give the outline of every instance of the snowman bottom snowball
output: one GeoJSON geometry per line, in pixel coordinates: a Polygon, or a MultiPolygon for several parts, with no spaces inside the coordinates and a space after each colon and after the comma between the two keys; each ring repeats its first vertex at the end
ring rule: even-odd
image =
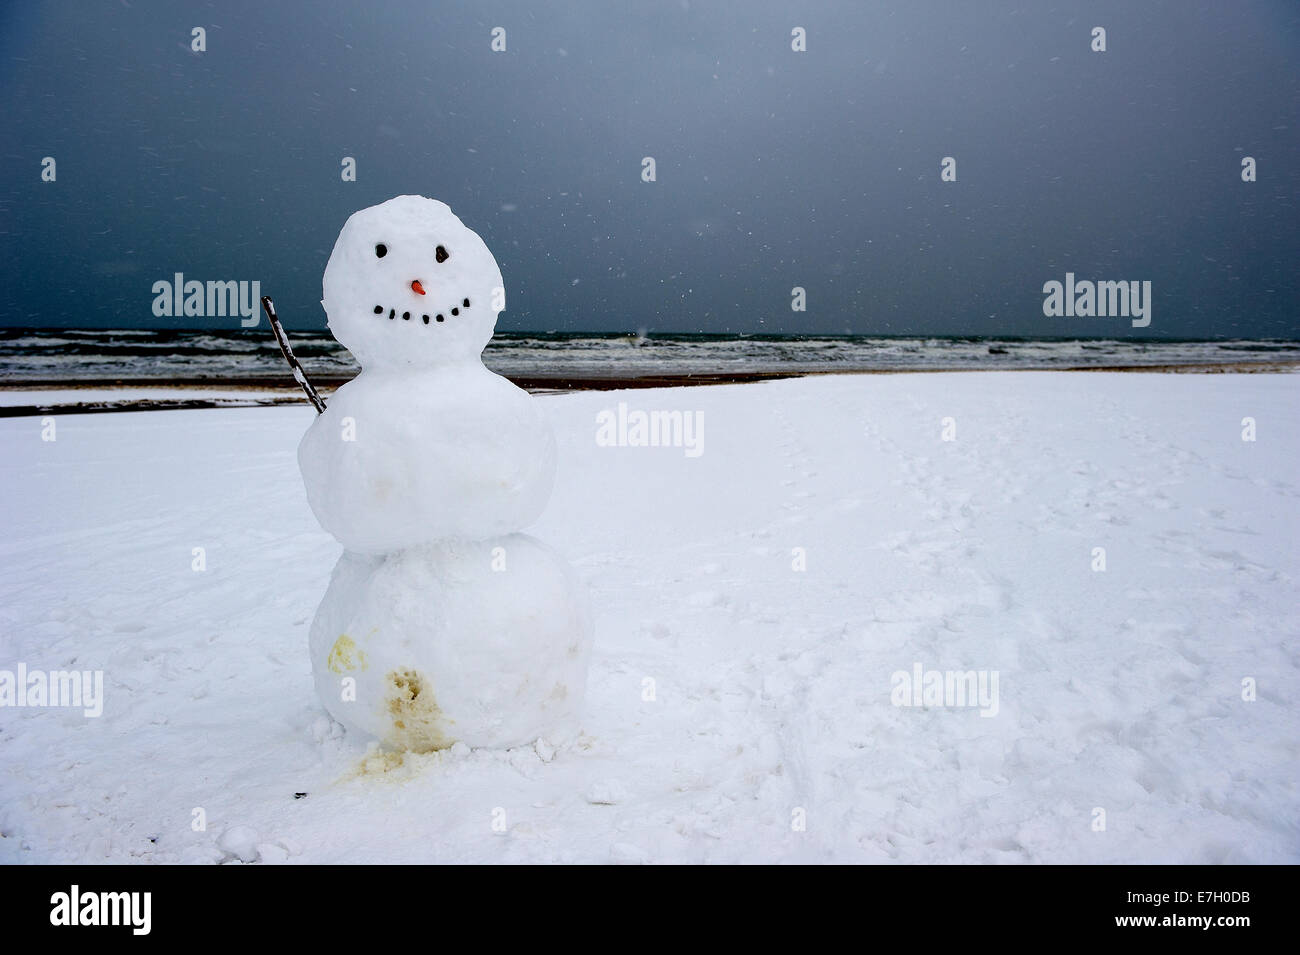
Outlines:
{"type": "Polygon", "coordinates": [[[577,735],[592,639],[589,615],[582,586],[565,560],[528,535],[514,534],[480,541],[442,541],[379,557],[345,552],[337,564],[310,631],[309,645],[317,693],[333,717],[348,728],[372,735],[390,747],[417,752],[440,750],[459,741],[473,747],[503,748],[531,743],[540,737],[557,744],[577,735]]]}

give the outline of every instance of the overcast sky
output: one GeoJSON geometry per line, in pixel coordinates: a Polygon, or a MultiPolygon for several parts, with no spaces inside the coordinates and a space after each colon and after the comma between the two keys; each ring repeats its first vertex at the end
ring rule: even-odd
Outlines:
{"type": "Polygon", "coordinates": [[[290,327],[323,326],[321,271],[349,213],[403,192],[442,198],[497,254],[509,294],[499,329],[901,334],[1300,337],[1300,4],[1293,0],[1061,2],[703,2],[420,2],[119,2],[0,5],[0,325],[238,328],[237,318],[155,319],[151,286],[182,271],[187,279],[260,281],[290,327]],[[1141,332],[1119,318],[1044,318],[1042,285],[1071,271],[1080,279],[1151,281],[1152,325],[1141,332]],[[1107,52],[1090,50],[1092,27],[1106,27],[1107,52]],[[957,182],[940,181],[942,157],[956,158],[957,182]],[[1242,158],[1257,160],[1258,182],[1241,182],[1242,158]],[[342,157],[356,158],[357,182],[341,181],[342,157]],[[806,288],[807,311],[791,311],[792,287],[806,288]],[[190,50],[193,27],[206,28],[206,53],[190,50]],[[641,181],[644,156],[655,157],[658,181],[641,181]],[[792,28],[806,29],[807,52],[791,50],[792,28]],[[492,28],[506,29],[506,52],[492,52],[492,28]],[[40,181],[45,156],[56,159],[56,182],[40,181]]]}

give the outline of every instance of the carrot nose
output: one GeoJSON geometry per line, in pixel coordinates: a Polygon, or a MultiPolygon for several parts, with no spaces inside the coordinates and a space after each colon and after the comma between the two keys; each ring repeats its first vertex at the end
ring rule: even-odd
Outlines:
{"type": "Polygon", "coordinates": [[[411,286],[412,290],[421,295],[426,294],[421,282],[418,279],[411,282],[411,286]]]}

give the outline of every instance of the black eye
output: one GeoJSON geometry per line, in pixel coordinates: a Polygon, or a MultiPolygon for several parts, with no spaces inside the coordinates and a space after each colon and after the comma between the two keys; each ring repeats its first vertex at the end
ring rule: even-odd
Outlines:
{"type": "Polygon", "coordinates": [[[444,262],[450,256],[443,245],[437,245],[435,253],[436,262],[440,263],[444,262]]]}
{"type": "Polygon", "coordinates": [[[384,257],[387,253],[387,249],[386,245],[382,244],[377,244],[375,247],[375,252],[376,256],[380,258],[384,257]]]}

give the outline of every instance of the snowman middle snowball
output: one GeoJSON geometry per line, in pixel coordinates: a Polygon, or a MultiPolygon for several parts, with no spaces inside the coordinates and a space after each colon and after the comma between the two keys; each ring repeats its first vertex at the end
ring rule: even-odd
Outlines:
{"type": "Polygon", "coordinates": [[[345,548],[312,625],[309,646],[318,694],[336,720],[400,748],[424,752],[462,741],[472,746],[513,746],[539,738],[561,741],[575,733],[585,688],[591,637],[585,594],[568,563],[540,542],[518,533],[540,515],[553,488],[556,449],[549,421],[530,395],[483,367],[480,353],[491,338],[503,294],[501,272],[486,245],[441,202],[417,196],[402,196],[352,214],[340,234],[325,270],[323,302],[333,334],[361,361],[362,373],[338,390],[301,440],[297,455],[312,511],[345,548]]]}

